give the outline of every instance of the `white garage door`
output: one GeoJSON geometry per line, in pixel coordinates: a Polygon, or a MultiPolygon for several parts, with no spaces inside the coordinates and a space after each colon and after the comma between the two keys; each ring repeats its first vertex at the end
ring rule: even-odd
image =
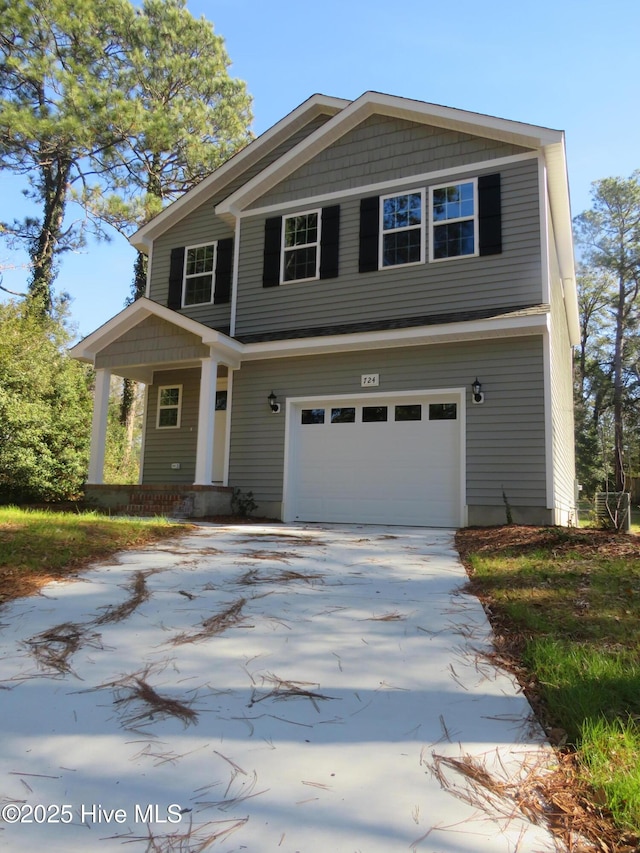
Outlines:
{"type": "Polygon", "coordinates": [[[289,441],[285,514],[287,520],[438,526],[459,526],[461,522],[461,496],[460,492],[462,440],[460,396],[456,394],[412,396],[397,395],[380,398],[365,395],[352,399],[296,402],[289,407],[289,441]]]}

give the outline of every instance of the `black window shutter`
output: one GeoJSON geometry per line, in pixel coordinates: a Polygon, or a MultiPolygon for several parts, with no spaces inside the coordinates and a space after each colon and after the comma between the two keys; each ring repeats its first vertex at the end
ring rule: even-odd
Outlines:
{"type": "Polygon", "coordinates": [[[320,260],[320,278],[325,279],[338,277],[339,271],[339,240],[340,206],[322,208],[320,260]]]}
{"type": "Polygon", "coordinates": [[[478,206],[479,228],[479,252],[480,256],[487,255],[500,254],[502,250],[501,205],[501,189],[500,174],[478,176],[478,206]]]}
{"type": "Polygon", "coordinates": [[[265,222],[264,257],[263,270],[263,287],[272,287],[280,285],[280,264],[282,221],[282,217],[269,218],[265,222]]]}
{"type": "Polygon", "coordinates": [[[214,304],[221,304],[230,302],[233,255],[233,238],[218,240],[215,279],[214,304]]]}
{"type": "Polygon", "coordinates": [[[173,310],[180,310],[182,303],[182,293],[184,266],[185,247],[171,249],[170,260],[169,289],[168,290],[167,307],[173,310]]]}
{"type": "Polygon", "coordinates": [[[378,271],[379,209],[379,197],[361,198],[360,207],[359,265],[359,272],[378,271]]]}

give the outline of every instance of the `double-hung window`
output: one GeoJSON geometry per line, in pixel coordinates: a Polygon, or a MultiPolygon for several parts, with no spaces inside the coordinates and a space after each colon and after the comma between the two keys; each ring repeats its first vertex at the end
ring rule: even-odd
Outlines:
{"type": "Polygon", "coordinates": [[[312,280],[319,278],[320,266],[320,236],[321,210],[315,210],[283,217],[282,242],[282,283],[288,282],[312,280]]]}
{"type": "Polygon", "coordinates": [[[174,386],[160,386],[158,390],[157,429],[180,428],[181,419],[182,385],[176,385],[174,386]]]}
{"type": "Polygon", "coordinates": [[[413,190],[402,194],[383,196],[380,201],[380,247],[379,268],[424,262],[424,205],[425,195],[424,190],[413,190]]]}
{"type": "Polygon", "coordinates": [[[464,256],[473,256],[478,254],[477,180],[473,179],[465,182],[430,188],[431,234],[429,260],[435,261],[464,256]]]}
{"type": "Polygon", "coordinates": [[[202,304],[209,304],[213,302],[214,286],[214,276],[216,264],[217,243],[199,245],[186,248],[184,274],[182,303],[183,307],[202,304]]]}

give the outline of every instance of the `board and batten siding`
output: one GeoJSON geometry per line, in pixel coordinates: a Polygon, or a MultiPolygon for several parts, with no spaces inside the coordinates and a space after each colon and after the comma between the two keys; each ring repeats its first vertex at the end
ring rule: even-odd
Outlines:
{"type": "MultiPolygon", "coordinates": [[[[383,321],[441,314],[542,303],[541,253],[538,176],[538,160],[534,158],[501,166],[502,254],[479,257],[462,257],[434,263],[392,267],[368,273],[358,272],[359,247],[360,198],[353,196],[331,202],[340,205],[339,277],[308,282],[295,282],[269,288],[262,287],[265,215],[242,219],[236,332],[238,336],[370,321],[383,321]]],[[[492,173],[492,167],[461,172],[454,180],[492,173]]],[[[417,188],[409,177],[399,190],[417,188]]],[[[372,195],[364,188],[362,196],[372,195]]]]}
{"type": "Polygon", "coordinates": [[[159,371],[154,374],[154,383],[148,387],[147,418],[145,429],[143,479],[143,484],[193,484],[195,477],[200,372],[199,368],[181,370],[159,371]],[[182,398],[181,423],[180,428],[170,429],[158,429],[156,425],[159,386],[183,385],[182,398]],[[181,467],[177,470],[171,468],[171,463],[179,463],[181,467]]]}
{"type": "Polygon", "coordinates": [[[103,348],[96,356],[95,367],[115,369],[126,366],[190,360],[209,357],[209,347],[204,346],[199,337],[155,316],[147,318],[123,334],[114,342],[103,348]]]}
{"type": "MultiPolygon", "coordinates": [[[[163,305],[167,305],[170,258],[171,248],[196,245],[234,236],[234,231],[229,225],[216,217],[214,211],[217,204],[325,123],[332,116],[321,114],[309,122],[230,182],[182,220],[154,241],[149,298],[163,305]]],[[[230,319],[230,305],[189,306],[180,312],[213,328],[229,326],[230,319]]]]}
{"type": "Polygon", "coordinates": [[[385,116],[376,115],[369,118],[322,151],[254,203],[252,207],[291,202],[312,195],[346,190],[381,181],[403,179],[409,174],[417,174],[455,167],[463,167],[473,163],[526,152],[526,148],[481,137],[385,116]]]}
{"type": "Polygon", "coordinates": [[[550,350],[552,431],[553,439],[553,465],[555,522],[561,524],[577,524],[574,410],[573,385],[573,352],[570,343],[562,281],[553,242],[551,238],[550,261],[551,309],[550,350]]]}
{"type": "Polygon", "coordinates": [[[279,416],[270,413],[266,397],[273,389],[282,405],[288,397],[314,397],[343,394],[373,394],[377,397],[396,391],[427,391],[465,387],[467,391],[467,504],[479,519],[483,508],[504,522],[503,490],[514,510],[519,507],[533,508],[537,518],[546,518],[545,437],[543,343],[541,336],[464,343],[247,362],[234,374],[234,384],[229,483],[245,491],[252,490],[259,505],[261,501],[272,511],[282,499],[284,462],[285,406],[279,416]],[[470,385],[478,375],[486,395],[484,405],[471,405],[470,385]],[[359,381],[363,373],[379,373],[380,385],[366,393],[359,381]]]}

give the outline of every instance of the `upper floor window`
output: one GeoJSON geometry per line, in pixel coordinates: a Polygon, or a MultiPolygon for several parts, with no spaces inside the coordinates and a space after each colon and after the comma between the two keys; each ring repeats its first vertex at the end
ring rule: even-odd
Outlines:
{"type": "Polygon", "coordinates": [[[173,386],[162,386],[158,388],[157,428],[179,428],[181,420],[182,385],[177,385],[173,386]]]}
{"type": "Polygon", "coordinates": [[[467,255],[476,255],[478,242],[477,227],[477,183],[475,179],[461,183],[430,188],[431,227],[430,260],[435,261],[467,255]]]}
{"type": "Polygon", "coordinates": [[[282,282],[311,280],[319,277],[320,253],[319,249],[320,241],[320,210],[307,212],[283,217],[282,276],[282,282]]]}
{"type": "Polygon", "coordinates": [[[424,262],[423,239],[424,205],[424,190],[417,190],[401,194],[382,197],[380,207],[380,229],[381,233],[379,266],[383,267],[424,262]]]}
{"type": "Polygon", "coordinates": [[[182,306],[187,306],[201,304],[210,304],[213,300],[215,262],[217,243],[186,247],[182,306]]]}
{"type": "Polygon", "coordinates": [[[167,307],[176,310],[187,307],[204,304],[221,304],[230,302],[233,267],[233,238],[223,238],[212,242],[185,247],[176,247],[171,249],[167,302],[167,307]]]}

